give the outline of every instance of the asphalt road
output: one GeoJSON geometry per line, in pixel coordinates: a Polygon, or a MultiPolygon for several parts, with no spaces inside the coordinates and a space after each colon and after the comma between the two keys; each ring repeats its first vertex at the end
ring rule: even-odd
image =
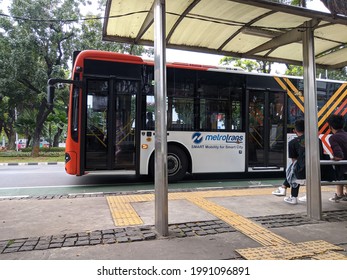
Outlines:
{"type": "Polygon", "coordinates": [[[147,178],[137,178],[133,175],[100,175],[92,174],[79,177],[66,174],[64,169],[64,165],[21,165],[17,166],[0,166],[0,197],[3,196],[48,195],[97,192],[110,192],[125,191],[131,189],[153,189],[153,183],[147,178]]]}
{"type": "MultiPolygon", "coordinates": [[[[129,191],[141,191],[154,190],[154,182],[146,176],[137,177],[133,175],[90,174],[79,177],[66,174],[64,169],[64,165],[19,165],[17,166],[0,166],[0,197],[17,196],[38,196],[55,195],[78,194],[101,193],[115,193],[129,191]]],[[[209,179],[195,179],[187,177],[187,180],[169,185],[169,189],[197,189],[202,188],[215,189],[227,187],[257,185],[271,186],[282,183],[282,179],[272,179],[256,180],[252,179],[238,180],[221,180],[216,177],[209,179]]]]}

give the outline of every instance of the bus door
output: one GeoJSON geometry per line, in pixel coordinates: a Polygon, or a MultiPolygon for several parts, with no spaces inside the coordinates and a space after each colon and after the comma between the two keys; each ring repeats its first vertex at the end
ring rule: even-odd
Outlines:
{"type": "Polygon", "coordinates": [[[285,144],[286,119],[285,118],[285,103],[286,93],[281,91],[271,91],[249,90],[248,100],[247,145],[248,146],[247,155],[248,171],[264,171],[279,170],[284,168],[285,164],[285,157],[286,153],[285,144]]]}
{"type": "Polygon", "coordinates": [[[110,170],[121,169],[136,170],[135,130],[136,126],[135,118],[136,114],[136,100],[139,87],[139,80],[109,78],[111,79],[93,79],[87,79],[86,84],[87,93],[86,108],[85,157],[85,170],[110,170]]]}

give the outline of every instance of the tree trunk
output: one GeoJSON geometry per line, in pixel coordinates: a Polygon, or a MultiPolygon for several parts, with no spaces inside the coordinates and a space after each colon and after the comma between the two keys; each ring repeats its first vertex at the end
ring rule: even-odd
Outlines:
{"type": "Polygon", "coordinates": [[[12,133],[8,134],[6,133],[8,139],[9,140],[8,145],[8,149],[11,150],[15,150],[16,148],[15,140],[16,141],[15,133],[12,133]]]}
{"type": "Polygon", "coordinates": [[[9,126],[5,125],[4,130],[6,135],[8,139],[8,149],[10,150],[14,150],[16,149],[16,145],[15,143],[16,139],[15,135],[16,135],[14,130],[13,127],[14,126],[9,126]]]}
{"type": "Polygon", "coordinates": [[[31,135],[28,135],[27,137],[27,141],[26,148],[29,147],[31,140],[31,135]]]}
{"type": "Polygon", "coordinates": [[[58,147],[59,145],[59,140],[61,135],[63,131],[63,129],[59,128],[58,127],[58,131],[54,136],[53,143],[53,147],[58,147]]]}
{"type": "Polygon", "coordinates": [[[33,138],[33,143],[32,154],[31,152],[32,157],[37,157],[39,156],[40,142],[40,138],[39,134],[37,137],[36,133],[37,135],[36,130],[33,138]]]}
{"type": "Polygon", "coordinates": [[[33,143],[32,156],[34,157],[38,157],[39,155],[40,141],[40,136],[41,136],[44,123],[52,110],[52,107],[46,107],[47,103],[46,99],[43,99],[39,108],[39,109],[36,120],[36,126],[33,137],[33,143]]]}

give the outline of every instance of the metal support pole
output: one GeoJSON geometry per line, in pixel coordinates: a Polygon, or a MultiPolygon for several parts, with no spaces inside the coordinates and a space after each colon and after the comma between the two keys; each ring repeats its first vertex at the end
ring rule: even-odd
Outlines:
{"type": "MultiPolygon", "coordinates": [[[[17,129],[15,135],[16,141],[15,139],[16,143],[16,150],[18,153],[19,147],[19,145],[18,140],[19,142],[18,136],[17,129]]],[[[16,106],[15,109],[15,120],[17,121],[18,116],[16,106]]]]}
{"type": "Polygon", "coordinates": [[[310,219],[321,220],[322,209],[321,200],[320,163],[319,150],[317,110],[317,98],[316,75],[316,70],[314,50],[314,33],[312,21],[305,23],[305,31],[303,35],[303,55],[304,77],[304,98],[305,120],[305,138],[306,178],[307,200],[307,214],[310,219]]]}
{"type": "Polygon", "coordinates": [[[167,121],[166,98],[167,94],[166,89],[166,35],[165,4],[165,0],[155,0],[154,7],[154,39],[155,61],[154,69],[155,83],[155,148],[155,225],[157,232],[163,236],[168,236],[168,187],[167,164],[167,121]]]}

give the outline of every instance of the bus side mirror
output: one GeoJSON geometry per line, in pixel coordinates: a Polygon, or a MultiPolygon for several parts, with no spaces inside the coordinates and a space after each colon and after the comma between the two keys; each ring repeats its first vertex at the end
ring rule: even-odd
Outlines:
{"type": "Polygon", "coordinates": [[[70,80],[57,78],[52,78],[48,80],[47,85],[47,101],[48,105],[52,105],[53,103],[55,92],[55,85],[58,83],[68,84],[72,84],[78,87],[82,87],[83,85],[83,83],[79,81],[70,80]]]}

